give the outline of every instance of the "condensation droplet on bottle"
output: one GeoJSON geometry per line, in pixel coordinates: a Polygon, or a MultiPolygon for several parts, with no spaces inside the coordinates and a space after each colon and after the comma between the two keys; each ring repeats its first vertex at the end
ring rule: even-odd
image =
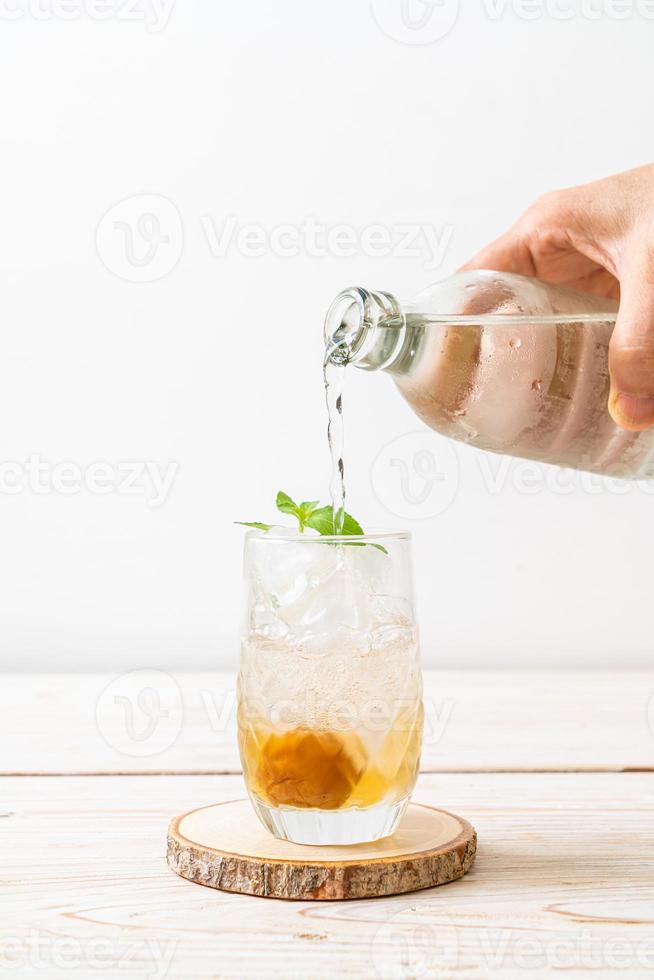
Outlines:
{"type": "Polygon", "coordinates": [[[516,337],[509,340],[509,345],[512,350],[518,350],[521,346],[522,342],[520,338],[516,337]]]}
{"type": "Polygon", "coordinates": [[[531,388],[534,391],[541,392],[542,390],[542,380],[538,379],[532,381],[531,388]]]}

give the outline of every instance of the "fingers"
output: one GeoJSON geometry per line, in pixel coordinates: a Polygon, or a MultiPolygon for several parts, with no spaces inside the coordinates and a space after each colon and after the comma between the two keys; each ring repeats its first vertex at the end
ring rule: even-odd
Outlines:
{"type": "Polygon", "coordinates": [[[507,232],[482,250],[463,266],[461,270],[476,269],[488,269],[528,276],[538,276],[536,256],[558,237],[564,236],[570,225],[576,223],[577,213],[580,208],[580,192],[564,190],[545,194],[535,200],[507,232]]]}
{"type": "Polygon", "coordinates": [[[460,271],[483,269],[506,272],[528,276],[535,275],[534,264],[529,250],[525,247],[524,242],[512,228],[511,230],[477,253],[474,257],[461,267],[460,271]]]}
{"type": "Polygon", "coordinates": [[[510,230],[472,258],[462,269],[489,269],[539,277],[547,281],[580,285],[587,276],[597,277],[605,270],[600,289],[594,291],[605,293],[612,277],[619,280],[621,299],[620,309],[609,352],[611,383],[609,410],[616,424],[630,431],[641,431],[654,425],[654,228],[637,228],[654,194],[654,168],[644,170],[580,187],[547,194],[537,200],[510,230]]]}
{"type": "Polygon", "coordinates": [[[631,250],[624,264],[624,271],[621,277],[621,303],[615,330],[611,342],[609,357],[609,365],[611,377],[611,393],[609,401],[609,410],[616,424],[631,431],[642,431],[654,424],[654,254],[646,247],[641,244],[639,249],[631,250]]]}

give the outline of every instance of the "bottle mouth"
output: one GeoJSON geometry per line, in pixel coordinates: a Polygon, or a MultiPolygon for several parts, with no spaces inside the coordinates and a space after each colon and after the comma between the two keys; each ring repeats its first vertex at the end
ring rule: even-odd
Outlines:
{"type": "Polygon", "coordinates": [[[355,286],[340,293],[332,303],[326,316],[324,332],[327,347],[333,351],[339,348],[343,349],[350,353],[354,352],[361,342],[366,329],[366,291],[355,286]]]}
{"type": "Polygon", "coordinates": [[[325,322],[326,359],[338,363],[353,363],[365,369],[374,370],[386,367],[396,355],[405,333],[405,319],[397,300],[389,294],[381,292],[372,292],[360,287],[351,287],[338,295],[329,308],[325,322]],[[392,350],[388,349],[388,333],[382,344],[377,327],[392,327],[398,328],[391,344],[392,350]]]}

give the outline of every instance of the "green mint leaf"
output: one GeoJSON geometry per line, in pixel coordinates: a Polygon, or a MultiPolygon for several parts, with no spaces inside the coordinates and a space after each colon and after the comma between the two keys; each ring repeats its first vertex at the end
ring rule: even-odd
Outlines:
{"type": "MultiPolygon", "coordinates": [[[[308,526],[317,531],[322,535],[335,535],[333,507],[330,505],[315,510],[310,514],[306,522],[308,526]]],[[[345,513],[343,517],[343,522],[341,534],[348,536],[356,536],[365,534],[362,527],[350,514],[345,513]]]]}
{"type": "Polygon", "coordinates": [[[276,498],[276,505],[278,510],[283,513],[298,516],[298,506],[287,494],[282,491],[279,491],[276,498]]]}
{"type": "Polygon", "coordinates": [[[345,512],[343,520],[343,525],[342,534],[347,535],[363,535],[364,532],[360,524],[349,514],[345,512]]]}
{"type": "Polygon", "coordinates": [[[309,516],[306,522],[307,526],[316,531],[323,536],[334,535],[334,528],[333,507],[329,505],[314,510],[309,516]]]}
{"type": "Polygon", "coordinates": [[[311,515],[318,507],[320,501],[305,501],[297,505],[290,496],[282,491],[279,491],[276,499],[276,505],[280,512],[296,517],[299,524],[299,530],[303,532],[311,515]]]}
{"type": "MultiPolygon", "coordinates": [[[[320,507],[319,501],[304,501],[298,504],[285,492],[279,491],[276,498],[277,509],[282,513],[296,518],[299,525],[299,531],[303,532],[307,527],[317,532],[322,536],[335,536],[334,516],[333,507],[329,505],[320,507]]],[[[357,520],[350,514],[344,512],[341,535],[351,537],[362,536],[365,532],[357,520]]],[[[259,522],[235,522],[241,525],[265,531],[269,531],[273,525],[266,524],[259,522]]],[[[351,541],[346,543],[352,546],[363,547],[368,544],[387,555],[387,550],[381,545],[375,543],[363,542],[359,543],[351,541]]]]}
{"type": "MultiPolygon", "coordinates": [[[[330,505],[318,509],[312,512],[307,521],[307,526],[315,530],[322,536],[334,536],[334,520],[333,509],[330,505]]],[[[345,512],[344,517],[342,535],[347,536],[360,536],[365,533],[360,525],[353,516],[345,512]]],[[[388,554],[387,550],[380,544],[364,542],[360,544],[356,542],[346,542],[350,546],[363,547],[368,544],[385,554],[388,554]]]]}
{"type": "Polygon", "coordinates": [[[319,505],[319,501],[306,501],[301,503],[300,503],[297,514],[301,532],[303,532],[311,515],[315,512],[319,505]]]}

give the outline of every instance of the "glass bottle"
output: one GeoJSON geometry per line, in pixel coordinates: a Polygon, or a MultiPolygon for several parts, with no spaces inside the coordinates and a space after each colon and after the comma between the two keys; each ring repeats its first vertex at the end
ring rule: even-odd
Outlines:
{"type": "Polygon", "coordinates": [[[489,271],[465,271],[432,286],[408,304],[402,304],[392,295],[355,287],[342,292],[331,305],[325,324],[326,342],[334,360],[366,370],[383,370],[391,375],[403,396],[422,420],[438,432],[481,449],[624,478],[641,479],[654,477],[654,429],[634,434],[616,426],[607,409],[609,391],[608,348],[616,317],[617,303],[520,276],[489,271]]]}

